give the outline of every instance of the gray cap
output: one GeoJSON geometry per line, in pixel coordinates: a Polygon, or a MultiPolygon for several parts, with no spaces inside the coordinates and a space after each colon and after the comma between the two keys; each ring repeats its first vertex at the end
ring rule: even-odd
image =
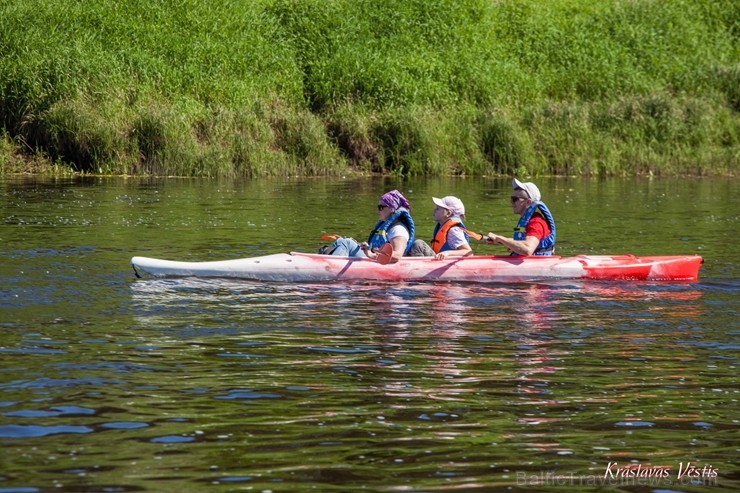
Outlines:
{"type": "Polygon", "coordinates": [[[540,192],[538,188],[534,183],[528,182],[521,182],[514,177],[512,184],[514,189],[520,188],[526,191],[530,198],[535,201],[541,201],[541,196],[540,192]]]}
{"type": "Polygon", "coordinates": [[[459,198],[452,196],[447,196],[441,199],[434,197],[433,196],[432,201],[438,206],[451,211],[455,216],[461,216],[465,214],[465,208],[463,202],[459,198]]]}

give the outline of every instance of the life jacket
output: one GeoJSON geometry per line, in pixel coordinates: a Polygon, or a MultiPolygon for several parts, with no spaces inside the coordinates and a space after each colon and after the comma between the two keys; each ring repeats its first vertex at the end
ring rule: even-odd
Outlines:
{"type": "MultiPolygon", "coordinates": [[[[465,231],[465,227],[461,220],[457,218],[453,218],[440,225],[439,223],[435,226],[434,235],[431,245],[432,250],[436,253],[451,250],[452,248],[447,242],[447,237],[449,230],[453,227],[462,227],[465,231]]],[[[467,233],[464,233],[466,241],[470,241],[467,233]]]]}
{"type": "Polygon", "coordinates": [[[383,244],[388,243],[387,232],[395,223],[400,222],[408,229],[410,237],[406,245],[405,253],[409,252],[415,240],[415,225],[408,210],[404,208],[399,208],[384,221],[379,220],[370,234],[367,241],[371,248],[380,248],[383,244]]]}
{"type": "MultiPolygon", "coordinates": [[[[554,219],[551,213],[547,207],[543,202],[537,201],[530,206],[521,217],[514,230],[513,240],[524,240],[526,237],[526,227],[535,212],[541,213],[551,230],[550,234],[541,240],[532,255],[542,256],[553,255],[556,238],[556,228],[554,219]]],[[[519,255],[512,252],[512,255],[519,255]]]]}

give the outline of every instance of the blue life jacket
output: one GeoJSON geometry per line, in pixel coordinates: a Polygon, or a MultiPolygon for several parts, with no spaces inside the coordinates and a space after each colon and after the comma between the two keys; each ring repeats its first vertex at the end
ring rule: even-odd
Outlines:
{"type": "MultiPolygon", "coordinates": [[[[554,219],[551,213],[547,207],[543,202],[537,201],[530,206],[521,217],[514,230],[513,240],[524,240],[526,237],[526,227],[535,212],[539,211],[546,221],[551,230],[550,234],[541,240],[533,254],[541,256],[553,255],[556,238],[556,228],[554,219]]],[[[518,254],[512,253],[512,255],[520,255],[518,254]]]]}
{"type": "Polygon", "coordinates": [[[469,243],[469,238],[464,225],[459,218],[455,217],[443,224],[445,225],[436,224],[433,234],[433,238],[431,248],[437,253],[447,251],[452,249],[447,240],[449,230],[453,227],[459,227],[463,228],[465,240],[469,243]],[[443,234],[443,237],[438,238],[438,235],[444,226],[443,234]],[[442,244],[438,252],[435,247],[437,243],[442,244]]]}
{"type": "Polygon", "coordinates": [[[405,253],[409,252],[415,240],[415,227],[414,222],[408,210],[404,208],[399,208],[384,221],[380,219],[370,234],[367,241],[371,248],[378,248],[389,241],[387,237],[387,232],[395,223],[400,221],[408,230],[410,237],[406,245],[405,253]]]}

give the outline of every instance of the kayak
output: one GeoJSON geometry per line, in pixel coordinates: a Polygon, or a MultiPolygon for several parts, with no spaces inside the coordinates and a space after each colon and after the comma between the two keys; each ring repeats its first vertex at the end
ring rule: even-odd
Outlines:
{"type": "Polygon", "coordinates": [[[568,279],[664,281],[697,281],[703,258],[697,255],[659,256],[607,255],[580,255],[571,257],[545,256],[514,257],[510,256],[470,256],[439,260],[429,257],[404,257],[398,263],[384,265],[370,259],[290,252],[257,257],[217,261],[185,262],[135,256],[130,261],[138,278],[145,274],[156,277],[211,277],[280,282],[314,282],[354,280],[401,281],[435,282],[440,281],[488,282],[513,282],[568,279]]]}

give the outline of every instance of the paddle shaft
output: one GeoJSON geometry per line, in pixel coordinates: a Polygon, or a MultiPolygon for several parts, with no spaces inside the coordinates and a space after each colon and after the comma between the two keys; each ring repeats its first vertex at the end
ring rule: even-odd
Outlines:
{"type": "Polygon", "coordinates": [[[481,241],[485,240],[485,236],[479,233],[465,229],[466,234],[470,237],[477,241],[481,241]]]}

